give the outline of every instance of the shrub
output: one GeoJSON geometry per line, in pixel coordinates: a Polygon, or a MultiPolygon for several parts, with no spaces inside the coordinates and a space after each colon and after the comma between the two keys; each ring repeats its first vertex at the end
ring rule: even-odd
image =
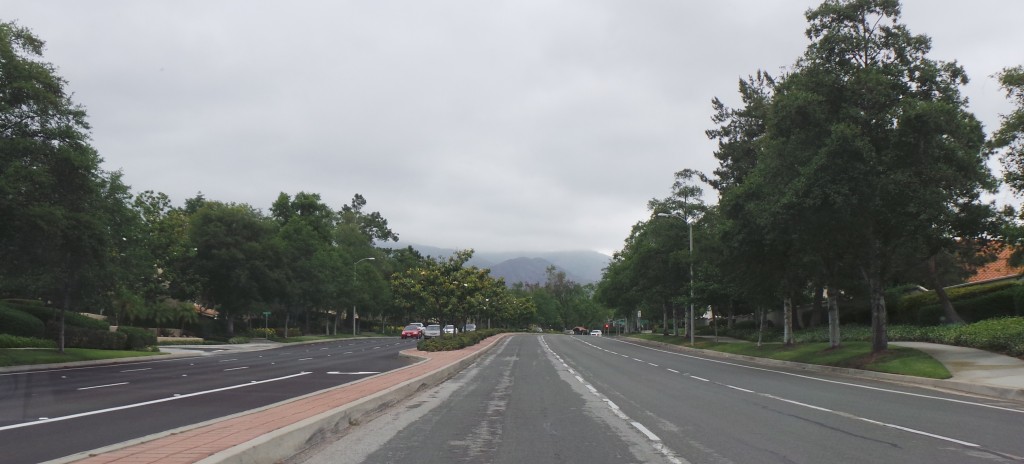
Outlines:
{"type": "Polygon", "coordinates": [[[38,338],[45,338],[45,327],[44,323],[32,315],[17,309],[0,306],[0,332],[11,335],[23,337],[38,338]]]}
{"type": "Polygon", "coordinates": [[[277,333],[276,329],[264,328],[257,328],[249,331],[248,336],[251,338],[264,338],[268,339],[275,338],[277,333]]]}
{"type": "Polygon", "coordinates": [[[52,340],[48,340],[40,338],[36,338],[16,336],[8,334],[0,334],[0,348],[56,348],[57,344],[52,340]]]}
{"type": "MultiPolygon", "coordinates": [[[[948,289],[947,293],[956,308],[959,315],[968,321],[978,321],[998,316],[1006,316],[1015,313],[1015,298],[1023,298],[1024,295],[1017,297],[1022,286],[1015,282],[998,282],[985,285],[978,285],[948,289]]],[[[934,291],[904,295],[888,314],[891,322],[901,324],[934,325],[942,323],[944,314],[934,291]]]]}
{"type": "Polygon", "coordinates": [[[422,340],[417,343],[417,350],[430,352],[439,351],[448,351],[460,349],[469,346],[475,345],[485,338],[504,332],[502,329],[484,329],[471,332],[463,332],[454,336],[447,336],[426,340],[422,340]]]}
{"type": "Polygon", "coordinates": [[[1003,353],[1013,356],[1024,356],[1024,318],[1018,317],[1007,317],[986,320],[972,324],[956,327],[956,344],[991,351],[1003,353]]]}
{"type": "MultiPolygon", "coordinates": [[[[65,347],[72,348],[81,348],[115,350],[123,350],[127,343],[128,335],[118,332],[112,332],[108,330],[96,330],[74,326],[69,326],[65,325],[65,347]]],[[[47,332],[51,339],[57,340],[59,336],[59,327],[55,322],[47,326],[47,332]]]]}
{"type": "Polygon", "coordinates": [[[293,337],[297,337],[302,335],[300,329],[295,327],[290,327],[288,330],[287,337],[285,335],[284,328],[274,329],[276,333],[275,332],[276,337],[281,338],[293,337]]]}
{"type": "Polygon", "coordinates": [[[243,344],[248,343],[251,341],[249,337],[240,336],[236,336],[229,339],[228,342],[230,344],[243,344]]]}
{"type": "Polygon", "coordinates": [[[123,326],[119,326],[117,331],[124,334],[128,337],[126,339],[125,350],[145,351],[149,347],[157,345],[157,337],[148,330],[142,328],[123,326]]]}
{"type": "Polygon", "coordinates": [[[180,345],[200,345],[205,343],[205,339],[194,337],[176,337],[178,338],[173,338],[158,340],[158,344],[161,346],[180,345]]]}

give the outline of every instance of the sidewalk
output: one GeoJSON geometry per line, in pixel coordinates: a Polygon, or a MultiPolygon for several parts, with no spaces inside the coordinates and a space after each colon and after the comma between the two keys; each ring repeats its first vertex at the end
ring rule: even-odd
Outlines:
{"type": "Polygon", "coordinates": [[[943,364],[952,375],[951,381],[978,384],[1024,391],[1024,360],[1008,356],[971,348],[919,342],[889,342],[893,345],[913,348],[925,352],[943,364]]]}

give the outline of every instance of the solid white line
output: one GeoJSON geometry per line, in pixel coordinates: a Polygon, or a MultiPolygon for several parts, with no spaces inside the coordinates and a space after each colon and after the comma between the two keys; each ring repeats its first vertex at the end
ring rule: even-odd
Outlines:
{"type": "Polygon", "coordinates": [[[767,397],[773,399],[809,408],[825,412],[836,413],[833,410],[800,402],[779,397],[769,394],[763,393],[759,393],[759,395],[767,397]]]}
{"type": "Polygon", "coordinates": [[[122,373],[131,372],[144,371],[153,369],[151,368],[142,368],[140,369],[133,369],[119,371],[122,373]]]}
{"type": "Polygon", "coordinates": [[[901,426],[873,420],[856,416],[850,416],[862,420],[871,423],[908,432],[947,441],[970,447],[980,447],[980,445],[955,439],[914,429],[901,426]]]}
{"type": "Polygon", "coordinates": [[[706,382],[709,382],[709,380],[701,377],[691,375],[690,377],[694,379],[706,382]]]}
{"type": "Polygon", "coordinates": [[[244,369],[248,369],[248,366],[244,366],[246,367],[240,367],[224,369],[223,371],[230,371],[244,369]]]}
{"type": "Polygon", "coordinates": [[[642,424],[635,421],[631,421],[631,424],[642,433],[647,436],[648,439],[652,441],[659,442],[661,441],[660,438],[648,429],[642,424]]]}
{"type": "Polygon", "coordinates": [[[77,390],[81,391],[82,390],[88,390],[92,389],[103,388],[128,384],[130,382],[122,382],[120,383],[119,383],[103,385],[87,387],[78,388],[77,390]]]}
{"type": "Polygon", "coordinates": [[[5,426],[0,426],[0,431],[2,431],[67,420],[110,412],[145,406],[191,397],[246,387],[253,385],[283,380],[310,374],[312,372],[300,372],[300,373],[287,376],[242,384],[204,391],[185,394],[181,394],[170,397],[138,403],[91,411],[53,418],[43,419],[31,422],[16,424],[5,426]]]}
{"type": "Polygon", "coordinates": [[[713,359],[653,348],[642,345],[620,340],[614,340],[618,342],[633,346],[663,353],[700,360],[704,361],[749,369],[775,373],[810,380],[859,388],[896,394],[943,401],[976,406],[1005,411],[1024,414],[1024,410],[1008,408],[981,403],[922,394],[889,389],[827,379],[794,373],[746,365],[725,361],[713,359]]]}

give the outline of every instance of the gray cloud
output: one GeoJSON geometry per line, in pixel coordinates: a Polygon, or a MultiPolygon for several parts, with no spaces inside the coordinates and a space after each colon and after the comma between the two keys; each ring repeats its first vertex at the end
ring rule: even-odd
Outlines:
{"type": "MultiPolygon", "coordinates": [[[[489,250],[619,249],[632,224],[646,216],[645,201],[668,194],[673,172],[685,168],[713,170],[712,144],[702,134],[710,125],[710,98],[717,96],[734,103],[738,78],[763,69],[774,72],[792,63],[805,47],[803,12],[817,2],[533,1],[443,1],[303,2],[205,1],[15,1],[7,2],[2,20],[16,20],[48,42],[46,60],[54,62],[90,115],[94,143],[110,169],[122,169],[135,190],[162,190],[179,203],[201,190],[209,198],[267,208],[279,192],[317,191],[336,209],[360,192],[389,220],[404,242],[489,250]]],[[[1024,15],[1024,3],[978,0],[965,9],[960,1],[905,1],[904,20],[912,31],[933,37],[933,58],[960,61],[973,79],[966,91],[973,109],[990,130],[1009,108],[991,75],[1004,67],[1024,63],[1019,50],[1024,34],[1015,22],[1024,15]]]]}

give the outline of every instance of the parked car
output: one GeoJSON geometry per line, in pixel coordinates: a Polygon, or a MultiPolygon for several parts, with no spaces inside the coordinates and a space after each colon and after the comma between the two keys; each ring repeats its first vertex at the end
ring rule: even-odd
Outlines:
{"type": "Polygon", "coordinates": [[[454,325],[449,324],[449,325],[444,326],[443,331],[446,334],[456,334],[457,330],[455,329],[454,325]]]}
{"type": "Polygon", "coordinates": [[[596,329],[590,331],[589,335],[594,336],[602,336],[602,332],[603,331],[596,329]]]}
{"type": "Polygon", "coordinates": [[[435,324],[431,324],[426,326],[423,330],[422,334],[423,338],[428,339],[436,337],[441,337],[442,333],[440,325],[435,324]]]}
{"type": "Polygon", "coordinates": [[[412,338],[419,339],[423,337],[423,331],[422,324],[417,325],[415,324],[411,324],[406,326],[403,330],[401,334],[402,339],[412,338]]]}
{"type": "Polygon", "coordinates": [[[476,331],[477,327],[476,325],[471,323],[468,323],[464,325],[464,332],[471,332],[476,331]]]}

